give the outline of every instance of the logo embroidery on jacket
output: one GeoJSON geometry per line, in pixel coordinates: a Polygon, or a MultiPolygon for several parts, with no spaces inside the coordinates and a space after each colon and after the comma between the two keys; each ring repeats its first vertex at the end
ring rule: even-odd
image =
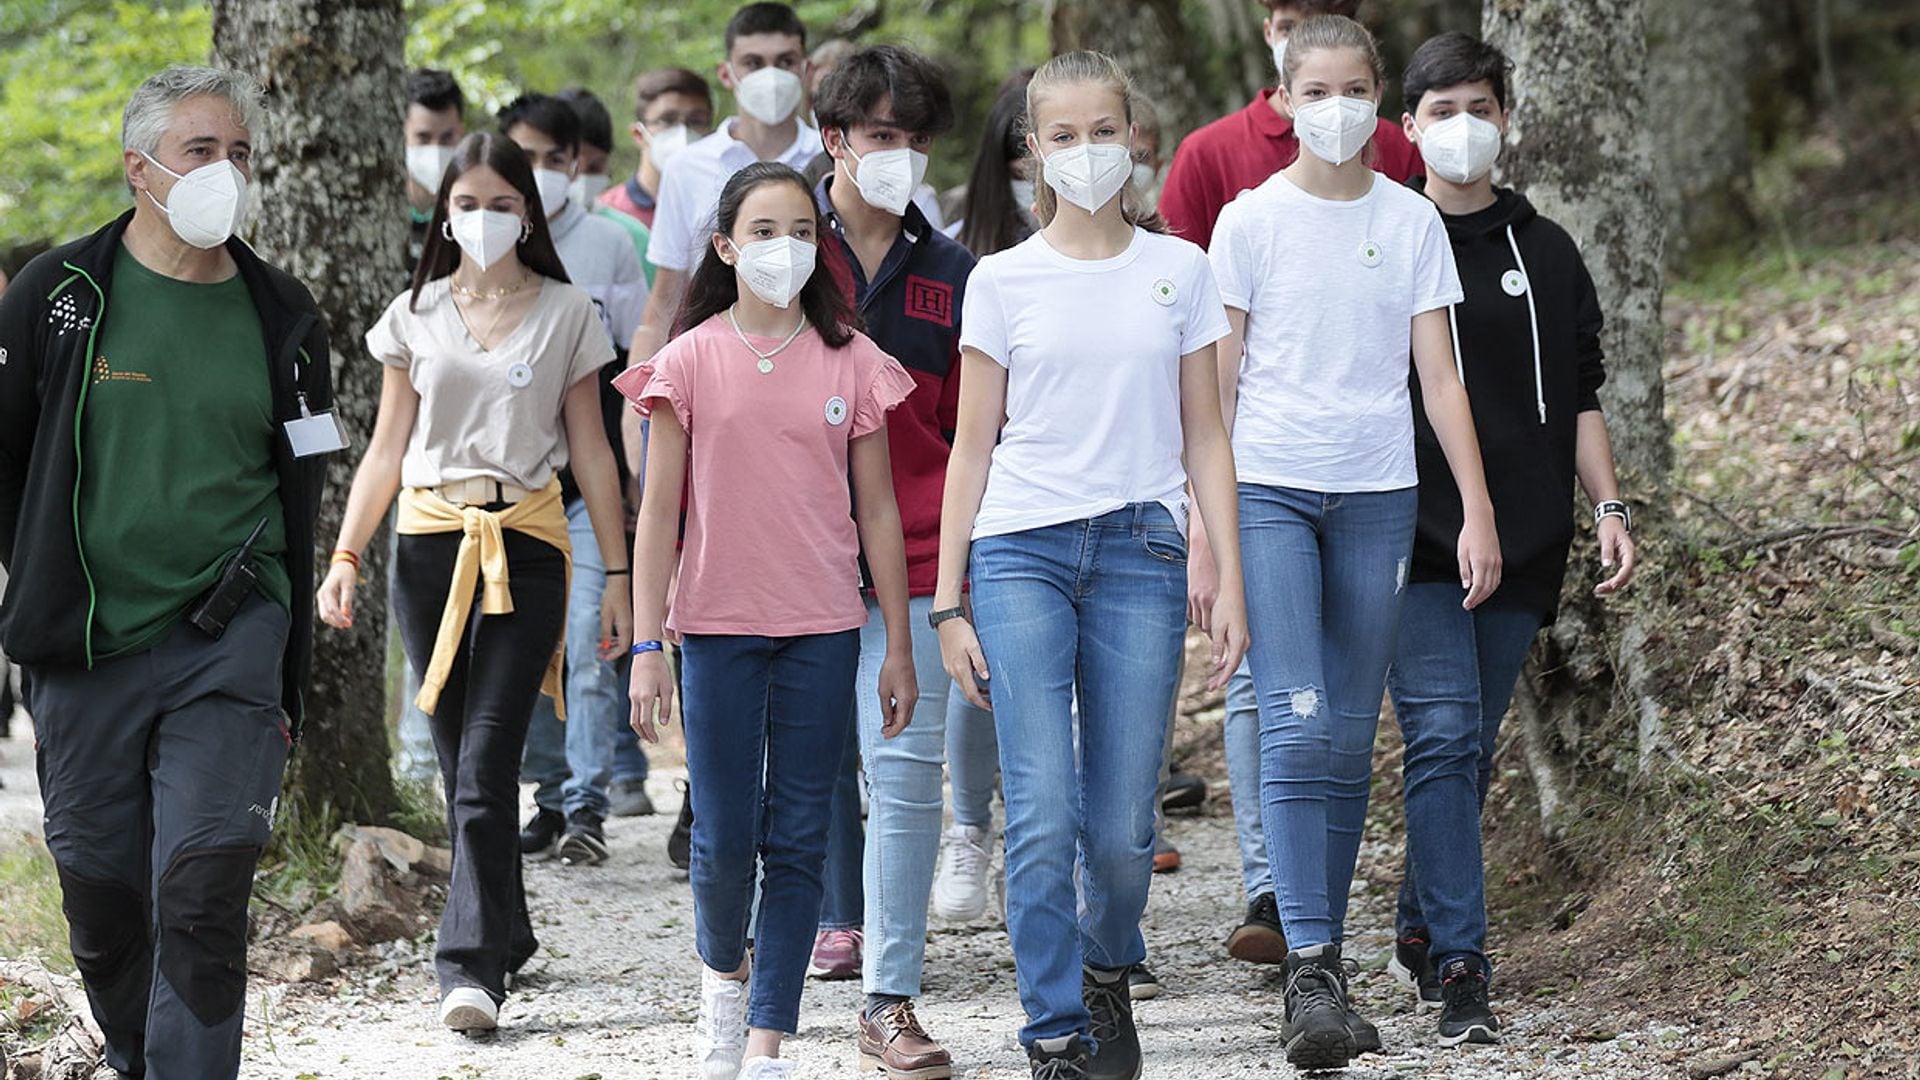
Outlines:
{"type": "Polygon", "coordinates": [[[81,314],[73,293],[69,292],[62,296],[58,302],[48,311],[48,325],[58,334],[63,334],[78,330],[88,330],[92,325],[91,316],[81,314]]]}
{"type": "Polygon", "coordinates": [[[909,317],[925,320],[946,328],[953,327],[953,289],[951,285],[909,274],[906,284],[905,314],[909,317]]]}
{"type": "Polygon", "coordinates": [[[117,371],[112,368],[108,359],[104,356],[97,356],[92,367],[92,381],[95,386],[108,381],[119,382],[152,383],[150,375],[138,372],[121,370],[117,371]]]}

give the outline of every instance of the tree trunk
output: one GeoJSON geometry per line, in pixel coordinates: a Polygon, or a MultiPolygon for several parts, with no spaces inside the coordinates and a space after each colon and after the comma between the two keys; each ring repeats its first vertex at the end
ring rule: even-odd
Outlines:
{"type": "MultiPolygon", "coordinates": [[[[1652,555],[1671,468],[1671,430],[1664,413],[1662,300],[1665,221],[1649,129],[1655,126],[1647,95],[1648,55],[1642,0],[1485,0],[1484,34],[1513,58],[1511,130],[1501,179],[1522,190],[1543,214],[1563,225],[1579,244],[1604,308],[1608,380],[1601,393],[1621,470],[1623,490],[1640,511],[1638,538],[1644,562],[1652,555]]],[[[1522,692],[1529,764],[1536,777],[1578,777],[1617,740],[1636,746],[1637,766],[1646,769],[1664,749],[1655,631],[1646,604],[1623,597],[1608,614],[1591,595],[1593,531],[1581,528],[1559,620],[1528,666],[1522,692]]],[[[1568,813],[1564,783],[1542,787],[1543,828],[1558,836],[1568,813]]]]}
{"type": "MultiPolygon", "coordinates": [[[[366,358],[360,339],[405,281],[403,188],[398,140],[404,30],[402,0],[212,0],[215,60],[253,75],[268,92],[264,130],[255,132],[253,201],[259,211],[252,238],[262,254],[309,285],[325,317],[332,345],[336,409],[355,449],[334,455],[328,464],[329,493],[317,526],[321,569],[338,531],[353,471],[374,424],[382,367],[366,358]]],[[[386,543],[382,537],[362,552],[364,583],[357,596],[352,630],[319,629],[306,705],[305,734],[291,765],[287,799],[306,815],[385,821],[397,808],[383,704],[387,650],[386,543]]]]}
{"type": "Polygon", "coordinates": [[[1190,131],[1246,103],[1232,80],[1223,85],[1208,76],[1210,53],[1204,41],[1185,24],[1179,0],[1055,0],[1050,25],[1050,43],[1054,54],[1089,49],[1111,55],[1131,76],[1137,88],[1152,99],[1162,121],[1162,149],[1170,159],[1173,147],[1190,131]]]}
{"type": "Polygon", "coordinates": [[[1655,3],[1648,6],[1649,99],[1659,104],[1661,122],[1652,127],[1655,157],[1663,181],[1659,187],[1669,222],[1668,261],[1677,265],[1687,254],[1738,238],[1752,229],[1749,79],[1755,57],[1760,17],[1753,0],[1696,0],[1692,2],[1655,3]]]}

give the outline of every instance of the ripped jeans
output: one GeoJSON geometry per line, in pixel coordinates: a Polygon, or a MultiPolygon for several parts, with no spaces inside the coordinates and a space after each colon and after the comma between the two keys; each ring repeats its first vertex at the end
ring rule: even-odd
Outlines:
{"type": "Polygon", "coordinates": [[[1417,504],[1416,490],[1331,494],[1243,482],[1238,487],[1242,550],[1252,646],[1248,658],[1259,701],[1262,819],[1278,908],[1290,949],[1341,941],[1348,894],[1366,815],[1374,738],[1408,574],[1417,504]]]}

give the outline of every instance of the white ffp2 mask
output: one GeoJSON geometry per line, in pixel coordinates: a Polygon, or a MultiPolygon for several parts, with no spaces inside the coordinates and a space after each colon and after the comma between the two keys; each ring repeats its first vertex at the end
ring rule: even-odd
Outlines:
{"type": "Polygon", "coordinates": [[[785,122],[798,107],[803,91],[801,79],[797,74],[777,67],[768,66],[755,70],[743,78],[735,74],[736,84],[733,92],[743,112],[767,125],[777,125],[785,122]]]}
{"type": "Polygon", "coordinates": [[[1475,182],[1490,172],[1501,148],[1502,132],[1494,123],[1466,113],[1457,114],[1429,124],[1425,129],[1415,129],[1421,154],[1429,172],[1449,182],[1462,185],[1475,182]]]}
{"type": "Polygon", "coordinates": [[[482,209],[452,213],[444,227],[444,235],[458,244],[462,251],[483,271],[489,268],[519,243],[528,230],[522,217],[498,211],[482,209]]]}
{"type": "Polygon", "coordinates": [[[1043,180],[1064,200],[1090,213],[1096,212],[1118,193],[1132,176],[1131,150],[1127,145],[1116,143],[1082,143],[1047,155],[1042,162],[1043,180]]]}
{"type": "Polygon", "coordinates": [[[1372,138],[1378,126],[1377,107],[1370,99],[1336,95],[1297,105],[1294,109],[1294,127],[1299,140],[1317,156],[1334,166],[1352,159],[1372,138]]]}
{"type": "Polygon", "coordinates": [[[642,126],[655,169],[663,168],[666,162],[683,150],[692,140],[692,133],[685,124],[678,124],[656,133],[642,126]]]}
{"type": "Polygon", "coordinates": [[[550,217],[556,214],[566,206],[573,178],[566,173],[548,169],[535,169],[534,178],[539,195],[543,213],[550,217]]]}
{"type": "Polygon", "coordinates": [[[182,241],[196,248],[207,250],[223,245],[236,231],[246,208],[247,181],[245,177],[230,160],[217,161],[194,169],[184,175],[173,172],[150,155],[141,153],[156,168],[177,180],[169,194],[168,202],[162,205],[149,188],[147,196],[168,219],[173,230],[182,241]]]}
{"type": "Polygon", "coordinates": [[[816,245],[790,236],[755,241],[737,247],[736,273],[756,296],[775,307],[786,309],[802,290],[815,268],[816,245]]]}
{"type": "Polygon", "coordinates": [[[413,145],[406,148],[405,155],[406,169],[413,182],[426,191],[437,193],[445,174],[455,155],[455,148],[439,145],[413,145]]]}
{"type": "Polygon", "coordinates": [[[592,211],[599,196],[611,186],[611,178],[605,174],[583,174],[574,178],[570,186],[570,197],[581,208],[592,211]]]}
{"type": "Polygon", "coordinates": [[[863,157],[853,151],[849,142],[845,149],[857,167],[853,178],[864,200],[891,215],[902,215],[924,177],[929,163],[927,155],[911,148],[897,148],[869,153],[863,157]]]}

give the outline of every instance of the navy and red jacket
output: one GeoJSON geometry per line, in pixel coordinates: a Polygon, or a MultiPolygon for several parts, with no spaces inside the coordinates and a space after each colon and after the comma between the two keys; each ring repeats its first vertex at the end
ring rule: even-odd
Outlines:
{"type": "Polygon", "coordinates": [[[869,337],[908,371],[917,387],[889,416],[887,428],[894,488],[903,528],[910,596],[927,596],[934,592],[938,568],[940,520],[946,469],[957,419],[960,372],[959,323],[965,284],[977,260],[965,247],[932,227],[918,208],[910,204],[902,217],[900,233],[870,282],[844,237],[844,229],[828,198],[833,176],[823,177],[814,194],[826,228],[820,246],[821,262],[854,302],[869,337]]]}

